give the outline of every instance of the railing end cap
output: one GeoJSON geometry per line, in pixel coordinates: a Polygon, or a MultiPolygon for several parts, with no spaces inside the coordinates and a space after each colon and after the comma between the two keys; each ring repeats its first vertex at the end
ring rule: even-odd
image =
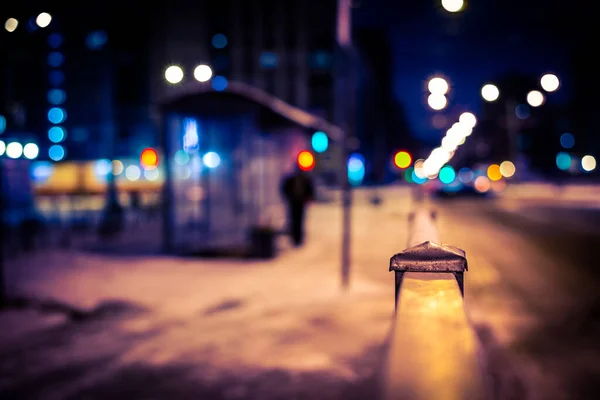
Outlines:
{"type": "Polygon", "coordinates": [[[410,247],[395,255],[390,260],[390,271],[413,272],[464,272],[468,269],[465,251],[457,247],[445,244],[440,244],[429,241],[410,247]]]}

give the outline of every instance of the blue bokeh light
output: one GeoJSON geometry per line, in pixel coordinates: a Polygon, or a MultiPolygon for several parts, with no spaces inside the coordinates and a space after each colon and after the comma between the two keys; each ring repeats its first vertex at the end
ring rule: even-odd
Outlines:
{"type": "Polygon", "coordinates": [[[66,94],[64,90],[60,89],[52,89],[48,91],[47,98],[48,102],[53,105],[59,105],[63,104],[66,100],[66,94]]]}
{"type": "Polygon", "coordinates": [[[429,180],[425,177],[418,177],[413,169],[412,175],[413,176],[411,176],[414,183],[419,184],[423,184],[429,180]]]}
{"type": "Polygon", "coordinates": [[[95,50],[101,49],[105,45],[107,41],[107,35],[105,31],[100,30],[96,31],[90,33],[86,38],[86,44],[90,49],[95,50]]]}
{"type": "Polygon", "coordinates": [[[328,147],[329,142],[327,134],[321,131],[318,131],[313,134],[311,142],[314,151],[318,153],[322,153],[326,151],[328,147]]]}
{"type": "Polygon", "coordinates": [[[220,33],[216,33],[212,38],[212,44],[215,48],[220,49],[226,47],[227,43],[228,43],[227,38],[224,34],[220,33]]]}
{"type": "Polygon", "coordinates": [[[4,115],[0,115],[0,134],[4,133],[4,132],[6,129],[6,117],[5,119],[4,115]]]}
{"type": "Polygon", "coordinates": [[[569,169],[571,165],[572,161],[571,155],[565,152],[559,152],[556,157],[556,164],[559,169],[565,171],[569,169]]]}
{"type": "Polygon", "coordinates": [[[49,149],[48,153],[51,160],[55,161],[59,161],[63,160],[66,154],[64,147],[60,145],[54,145],[49,148],[49,149]]]}
{"type": "Polygon", "coordinates": [[[212,151],[205,153],[202,159],[204,165],[205,165],[209,168],[215,168],[219,166],[221,161],[220,157],[216,152],[212,151]]]}
{"type": "Polygon", "coordinates": [[[442,183],[446,184],[450,184],[455,180],[456,176],[456,175],[455,171],[453,167],[449,165],[447,165],[442,168],[441,169],[439,173],[439,178],[442,183]]]}
{"type": "Polygon", "coordinates": [[[216,91],[225,91],[228,85],[228,82],[226,78],[222,76],[216,76],[211,80],[212,88],[216,91]]]}
{"type": "Polygon", "coordinates": [[[259,58],[259,64],[264,68],[276,68],[279,62],[279,58],[277,54],[273,52],[262,52],[259,58]]]}
{"type": "Polygon", "coordinates": [[[51,127],[48,131],[48,137],[50,141],[54,143],[58,143],[62,141],[66,138],[66,133],[63,127],[57,126],[53,126],[55,127],[51,127]]]}
{"type": "Polygon", "coordinates": [[[63,63],[64,61],[64,57],[62,53],[58,52],[50,52],[48,56],[48,64],[52,67],[56,68],[60,67],[63,63]]]}
{"type": "Polygon", "coordinates": [[[58,48],[62,43],[63,39],[61,35],[57,33],[53,33],[48,36],[48,37],[47,41],[49,46],[54,49],[58,48]]]}
{"type": "Polygon", "coordinates": [[[65,80],[65,74],[61,71],[54,70],[49,73],[49,82],[50,82],[52,86],[59,86],[63,84],[65,80]]]}
{"type": "Polygon", "coordinates": [[[54,171],[54,168],[51,162],[45,161],[36,161],[32,163],[30,170],[30,175],[33,181],[37,183],[43,183],[47,181],[52,175],[54,171]]]}
{"type": "Polygon", "coordinates": [[[101,160],[97,160],[94,164],[94,173],[97,179],[101,180],[101,181],[105,180],[108,174],[112,172],[112,164],[110,160],[106,159],[99,159],[101,160]]]}
{"type": "Polygon", "coordinates": [[[349,156],[347,165],[348,173],[348,179],[351,185],[360,185],[364,179],[365,173],[365,161],[363,156],[357,153],[355,153],[349,156]]]}
{"type": "Polygon", "coordinates": [[[573,135],[570,133],[563,133],[560,138],[560,143],[562,147],[566,149],[570,149],[574,147],[575,143],[575,139],[573,135]]]}
{"type": "Polygon", "coordinates": [[[54,107],[49,110],[48,115],[48,119],[51,123],[55,124],[59,124],[65,121],[66,119],[66,113],[64,109],[58,107],[54,107]]]}
{"type": "Polygon", "coordinates": [[[524,104],[518,104],[515,109],[515,113],[517,117],[518,118],[523,120],[528,118],[530,115],[530,107],[524,104]]]}

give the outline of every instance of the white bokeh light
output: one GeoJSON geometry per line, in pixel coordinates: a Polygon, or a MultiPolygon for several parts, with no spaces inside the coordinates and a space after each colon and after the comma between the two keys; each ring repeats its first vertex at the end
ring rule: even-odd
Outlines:
{"type": "Polygon", "coordinates": [[[595,170],[597,163],[595,157],[594,157],[590,155],[587,155],[582,158],[581,163],[582,167],[586,172],[590,172],[594,170],[595,170]]]}
{"type": "Polygon", "coordinates": [[[8,18],[5,23],[5,27],[6,31],[11,32],[15,31],[17,29],[18,25],[18,20],[14,18],[8,18]]]}
{"type": "Polygon", "coordinates": [[[448,82],[444,79],[440,77],[435,77],[431,79],[430,79],[428,83],[428,90],[433,94],[445,95],[448,91],[449,90],[449,86],[448,82]]]}
{"type": "Polygon", "coordinates": [[[10,142],[6,147],[6,155],[10,158],[16,159],[17,158],[21,157],[21,156],[23,152],[23,148],[21,144],[17,142],[10,142]]]}
{"type": "Polygon", "coordinates": [[[198,65],[194,70],[194,77],[197,81],[202,82],[207,82],[212,76],[212,69],[207,65],[198,65]]]}
{"type": "Polygon", "coordinates": [[[203,163],[209,168],[215,168],[219,166],[221,161],[220,156],[215,152],[207,152],[202,158],[203,163]]]}
{"type": "Polygon", "coordinates": [[[45,12],[43,12],[38,15],[36,19],[36,23],[40,28],[44,28],[48,26],[51,22],[52,18],[51,15],[45,12]]]}
{"type": "Polygon", "coordinates": [[[464,6],[464,0],[442,0],[441,2],[442,6],[446,11],[451,12],[458,12],[462,10],[464,6]]]}
{"type": "Polygon", "coordinates": [[[545,100],[544,96],[540,91],[534,90],[530,91],[527,95],[527,101],[529,105],[533,107],[537,107],[541,106],[544,102],[545,100]]]}
{"type": "Polygon", "coordinates": [[[4,141],[0,140],[0,156],[4,155],[6,149],[6,145],[4,141]]]}
{"type": "Polygon", "coordinates": [[[462,124],[466,127],[473,129],[475,126],[477,122],[477,120],[474,114],[469,112],[465,112],[460,115],[459,120],[460,124],[462,124]]]}
{"type": "Polygon", "coordinates": [[[165,70],[165,78],[169,83],[174,84],[181,82],[183,79],[184,74],[182,68],[178,66],[174,65],[172,65],[165,70]]]}
{"type": "Polygon", "coordinates": [[[447,97],[442,94],[437,94],[433,93],[429,95],[427,100],[429,107],[436,111],[441,110],[445,108],[447,104],[447,97]]]}
{"type": "Polygon", "coordinates": [[[23,155],[27,158],[32,160],[36,158],[39,154],[39,147],[34,143],[29,143],[24,146],[23,151],[23,155]]]}
{"type": "Polygon", "coordinates": [[[125,170],[125,174],[127,178],[131,181],[136,181],[140,178],[141,174],[141,171],[139,167],[135,165],[129,165],[125,170]]]}
{"type": "Polygon", "coordinates": [[[484,100],[491,102],[497,100],[500,94],[498,87],[492,84],[487,84],[483,86],[481,90],[481,94],[484,100]]]}
{"type": "Polygon", "coordinates": [[[547,92],[552,92],[556,91],[559,87],[560,86],[560,82],[557,76],[553,74],[546,74],[540,78],[540,83],[543,89],[547,92]]]}

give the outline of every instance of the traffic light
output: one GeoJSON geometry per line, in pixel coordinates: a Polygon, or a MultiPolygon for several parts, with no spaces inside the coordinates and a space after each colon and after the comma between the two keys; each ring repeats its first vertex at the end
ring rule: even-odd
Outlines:
{"type": "Polygon", "coordinates": [[[313,155],[310,151],[304,150],[298,154],[297,161],[299,167],[304,171],[308,171],[313,169],[315,164],[315,159],[313,155]]]}
{"type": "Polygon", "coordinates": [[[140,156],[140,163],[142,167],[146,170],[150,170],[155,169],[158,165],[158,155],[155,149],[149,148],[145,148],[142,152],[140,156]]]}
{"type": "Polygon", "coordinates": [[[395,166],[401,169],[404,169],[410,166],[412,159],[411,155],[408,152],[404,151],[400,151],[395,154],[394,158],[394,162],[395,166]]]}

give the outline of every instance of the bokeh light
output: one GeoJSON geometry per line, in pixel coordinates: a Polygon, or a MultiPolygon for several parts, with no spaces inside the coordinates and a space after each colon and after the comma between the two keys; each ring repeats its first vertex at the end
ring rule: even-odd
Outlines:
{"type": "Polygon", "coordinates": [[[5,23],[5,27],[6,31],[11,32],[15,31],[17,29],[18,25],[18,20],[14,18],[8,18],[5,23]]]}
{"type": "Polygon", "coordinates": [[[150,148],[146,148],[141,152],[140,159],[140,164],[145,170],[149,170],[157,168],[158,164],[158,154],[155,149],[150,148]]]}
{"type": "Polygon", "coordinates": [[[165,78],[169,83],[174,84],[181,82],[183,80],[184,74],[182,68],[176,65],[173,65],[168,67],[165,71],[165,78]]]}
{"type": "Polygon", "coordinates": [[[500,170],[500,166],[497,164],[493,164],[488,167],[487,172],[487,177],[492,181],[497,181],[503,178],[500,170]]]}
{"type": "Polygon", "coordinates": [[[557,90],[559,88],[560,84],[559,78],[556,75],[552,74],[546,74],[541,77],[540,82],[541,85],[544,90],[548,92],[553,92],[557,90]]]}
{"type": "Polygon", "coordinates": [[[483,99],[487,101],[492,102],[498,99],[500,94],[498,87],[492,84],[487,84],[482,87],[481,92],[483,99]]]}
{"type": "Polygon", "coordinates": [[[535,90],[532,91],[530,91],[527,95],[527,101],[530,106],[534,107],[538,107],[544,104],[545,98],[543,94],[539,91],[535,90]]]}
{"type": "Polygon", "coordinates": [[[112,163],[112,172],[114,176],[119,175],[124,171],[124,167],[123,163],[119,160],[113,160],[112,163]]]}
{"type": "Polygon", "coordinates": [[[225,77],[221,76],[215,76],[212,81],[212,86],[213,90],[218,91],[225,91],[228,85],[228,81],[225,77]]]}
{"type": "Polygon", "coordinates": [[[569,169],[572,163],[572,158],[569,153],[563,152],[559,152],[556,157],[556,164],[559,169],[565,171],[569,169]]]}
{"type": "Polygon", "coordinates": [[[394,163],[398,168],[402,169],[406,168],[411,165],[412,159],[412,158],[408,152],[404,151],[400,151],[395,154],[394,159],[394,163]]]}
{"type": "Polygon", "coordinates": [[[36,23],[40,28],[44,28],[48,26],[51,22],[52,18],[51,15],[45,12],[41,12],[36,18],[36,23]]]}
{"type": "MultiPolygon", "coordinates": [[[[426,175],[424,169],[424,164],[425,160],[423,159],[419,159],[417,160],[416,160],[413,166],[414,168],[414,173],[417,177],[422,179],[426,179],[426,175]]],[[[413,176],[413,180],[415,180],[413,176]]]]}
{"type": "Polygon", "coordinates": [[[193,74],[195,79],[200,82],[207,82],[212,76],[212,69],[207,65],[198,65],[194,70],[193,74]]]}
{"type": "Polygon", "coordinates": [[[28,159],[32,160],[38,157],[39,153],[39,148],[37,144],[33,143],[27,143],[23,148],[23,155],[28,159]]]}
{"type": "Polygon", "coordinates": [[[176,164],[181,165],[186,165],[190,160],[190,156],[186,151],[182,150],[177,150],[174,156],[174,160],[176,164]]]}
{"type": "Polygon", "coordinates": [[[505,161],[500,164],[500,171],[501,175],[507,178],[513,177],[516,171],[516,168],[513,162],[509,161],[505,161]]]}
{"type": "Polygon", "coordinates": [[[575,137],[570,133],[563,133],[560,138],[560,143],[562,147],[566,149],[570,149],[574,147],[575,143],[575,137]]]}
{"type": "Polygon", "coordinates": [[[60,105],[64,103],[66,99],[66,94],[64,90],[60,89],[52,89],[48,91],[47,98],[48,102],[53,105],[60,105]]]}
{"type": "Polygon", "coordinates": [[[317,131],[312,135],[311,142],[312,147],[314,151],[318,153],[322,153],[326,151],[328,148],[329,141],[326,133],[321,131],[317,131]]]}
{"type": "Polygon", "coordinates": [[[441,110],[445,108],[447,104],[447,99],[445,95],[432,93],[428,97],[427,101],[430,108],[437,111],[441,110]]]}
{"type": "Polygon", "coordinates": [[[221,162],[221,158],[220,157],[216,152],[212,151],[205,153],[203,157],[202,158],[203,163],[209,168],[215,168],[219,166],[221,162]]]}
{"type": "Polygon", "coordinates": [[[10,142],[6,147],[6,151],[5,149],[6,155],[10,158],[15,159],[21,157],[23,150],[23,148],[21,144],[17,142],[10,142]]]}
{"type": "Polygon", "coordinates": [[[224,48],[227,46],[228,40],[227,42],[227,38],[225,35],[221,33],[216,33],[212,38],[212,44],[215,48],[220,49],[224,48]]]}
{"type": "Polygon", "coordinates": [[[86,44],[90,49],[94,50],[98,50],[102,48],[106,44],[108,37],[107,32],[100,30],[96,31],[90,33],[86,38],[86,44]]]}
{"type": "Polygon", "coordinates": [[[55,143],[59,143],[65,139],[66,135],[64,128],[63,128],[59,126],[52,126],[48,131],[48,137],[51,142],[55,143]]]}
{"type": "Polygon", "coordinates": [[[65,121],[66,119],[66,113],[64,109],[57,107],[52,107],[48,112],[48,119],[51,123],[55,124],[59,124],[65,121]]]}
{"type": "Polygon", "coordinates": [[[501,180],[497,181],[491,182],[491,190],[496,193],[499,193],[505,190],[507,185],[506,181],[504,180],[501,180]]]}
{"type": "Polygon", "coordinates": [[[431,79],[430,79],[428,83],[428,89],[430,93],[440,95],[444,95],[448,92],[449,88],[449,84],[448,83],[444,78],[439,77],[435,77],[431,79]]]}
{"type": "Polygon", "coordinates": [[[474,114],[470,112],[465,112],[461,114],[459,118],[459,122],[465,126],[472,129],[474,128],[477,122],[477,120],[474,114]]]}
{"type": "Polygon", "coordinates": [[[485,193],[489,191],[491,186],[490,181],[487,177],[483,176],[479,176],[475,179],[474,184],[474,189],[480,193],[485,193]]]}
{"type": "Polygon", "coordinates": [[[4,132],[6,129],[6,118],[5,116],[0,114],[0,134],[4,133],[4,132]]]}
{"type": "Polygon", "coordinates": [[[596,158],[591,155],[584,155],[586,156],[582,157],[581,164],[584,171],[589,172],[593,171],[596,167],[596,158]]]}
{"type": "Polygon", "coordinates": [[[364,179],[365,173],[365,162],[364,158],[361,154],[355,153],[349,156],[347,167],[348,171],[348,180],[350,184],[355,185],[360,185],[364,179]]]}
{"type": "Polygon", "coordinates": [[[159,171],[158,169],[154,169],[152,170],[145,170],[144,173],[144,178],[148,180],[149,181],[154,181],[158,179],[159,177],[159,171]]]}
{"type": "Polygon", "coordinates": [[[6,149],[6,145],[4,141],[0,140],[0,156],[4,155],[6,149]]]}
{"type": "Polygon", "coordinates": [[[297,157],[297,161],[298,165],[302,170],[307,171],[311,170],[314,166],[315,165],[315,161],[314,157],[310,151],[304,150],[299,153],[297,157]]]}
{"type": "Polygon", "coordinates": [[[54,161],[60,161],[64,159],[66,154],[64,147],[60,145],[54,145],[49,148],[48,153],[50,159],[54,161]]]}
{"type": "Polygon", "coordinates": [[[98,159],[94,164],[94,173],[96,177],[102,179],[106,178],[106,176],[112,172],[112,164],[110,160],[106,159],[98,159]]]}
{"type": "Polygon", "coordinates": [[[473,173],[471,169],[467,167],[464,167],[459,170],[458,174],[458,178],[461,182],[466,184],[472,182],[473,178],[473,173]]]}
{"type": "Polygon", "coordinates": [[[125,177],[131,181],[137,181],[140,177],[141,175],[141,171],[139,167],[135,165],[129,165],[125,170],[125,177]]]}
{"type": "Polygon", "coordinates": [[[439,175],[439,179],[442,183],[446,184],[450,184],[451,183],[455,180],[456,176],[456,175],[455,171],[453,167],[449,165],[447,165],[440,169],[439,175]]]}
{"type": "Polygon", "coordinates": [[[464,7],[464,0],[441,0],[442,7],[447,11],[450,12],[457,12],[461,11],[464,7]]]}
{"type": "Polygon", "coordinates": [[[518,118],[522,120],[527,119],[530,115],[530,107],[524,104],[520,104],[515,107],[515,114],[518,118]]]}
{"type": "Polygon", "coordinates": [[[414,183],[413,179],[412,179],[414,171],[414,167],[410,167],[405,170],[403,175],[404,175],[405,180],[410,183],[414,183]]]}

